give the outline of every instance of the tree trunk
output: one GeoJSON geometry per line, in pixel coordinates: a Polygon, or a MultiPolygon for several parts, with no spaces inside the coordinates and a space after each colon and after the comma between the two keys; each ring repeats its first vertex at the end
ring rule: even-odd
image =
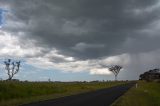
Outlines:
{"type": "Polygon", "coordinates": [[[115,75],[115,81],[117,81],[117,75],[115,75]]]}
{"type": "Polygon", "coordinates": [[[10,77],[6,80],[11,81],[12,79],[12,77],[10,77]]]}

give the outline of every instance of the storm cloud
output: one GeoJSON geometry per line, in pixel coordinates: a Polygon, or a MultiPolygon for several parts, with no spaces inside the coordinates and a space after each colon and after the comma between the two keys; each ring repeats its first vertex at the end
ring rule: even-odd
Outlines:
{"type": "Polygon", "coordinates": [[[7,21],[5,26],[1,29],[5,32],[9,33],[13,36],[18,37],[20,44],[22,48],[30,48],[35,47],[35,52],[31,55],[26,53],[23,57],[28,58],[30,61],[34,59],[45,59],[49,62],[49,66],[54,67],[60,67],[64,70],[90,70],[90,74],[99,74],[97,73],[103,74],[104,70],[99,64],[101,63],[109,65],[114,64],[120,64],[124,66],[128,72],[126,76],[131,73],[135,72],[135,76],[146,69],[153,67],[158,67],[157,61],[160,61],[159,58],[155,58],[153,56],[159,57],[159,53],[160,37],[159,33],[160,25],[160,0],[117,0],[119,1],[111,0],[44,0],[2,0],[2,8],[8,9],[9,13],[5,16],[7,21]],[[151,59],[146,60],[146,56],[151,59]],[[147,66],[142,66],[142,64],[147,64],[147,66]],[[36,49],[38,48],[38,54],[36,49]],[[139,70],[137,72],[133,70],[139,70]],[[135,61],[137,61],[137,65],[135,61]],[[30,44],[28,43],[33,42],[30,44]]]}

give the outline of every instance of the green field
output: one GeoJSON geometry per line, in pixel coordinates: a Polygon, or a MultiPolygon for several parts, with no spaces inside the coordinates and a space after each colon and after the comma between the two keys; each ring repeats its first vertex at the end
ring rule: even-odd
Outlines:
{"type": "Polygon", "coordinates": [[[106,88],[126,83],[127,82],[89,82],[91,83],[85,82],[87,83],[79,82],[68,82],[64,83],[60,82],[10,82],[6,81],[8,82],[0,82],[0,106],[15,106],[19,104],[29,103],[32,102],[39,101],[43,100],[56,98],[65,96],[70,95],[76,94],[84,92],[92,91],[97,89],[106,88]]]}
{"type": "Polygon", "coordinates": [[[139,81],[138,83],[138,87],[136,88],[135,86],[131,89],[124,95],[115,102],[112,106],[160,106],[160,83],[152,82],[139,81]]]}

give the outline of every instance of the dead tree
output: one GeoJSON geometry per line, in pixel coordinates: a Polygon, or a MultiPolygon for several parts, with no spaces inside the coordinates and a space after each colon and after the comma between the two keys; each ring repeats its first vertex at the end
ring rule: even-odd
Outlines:
{"type": "Polygon", "coordinates": [[[109,69],[109,71],[111,71],[115,76],[115,81],[117,81],[117,77],[119,73],[122,68],[122,66],[116,65],[115,66],[111,66],[109,69]]]}
{"type": "Polygon", "coordinates": [[[8,79],[6,80],[13,80],[11,79],[15,76],[14,75],[18,73],[20,68],[20,61],[14,62],[15,61],[11,61],[11,59],[6,60],[8,61],[4,61],[5,67],[6,71],[7,69],[8,79]]]}

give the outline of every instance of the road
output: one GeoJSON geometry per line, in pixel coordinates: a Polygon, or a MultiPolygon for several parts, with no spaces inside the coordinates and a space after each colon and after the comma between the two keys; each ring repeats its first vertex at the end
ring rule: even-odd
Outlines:
{"type": "Polygon", "coordinates": [[[48,100],[40,102],[34,103],[23,105],[21,106],[107,106],[111,105],[114,101],[122,95],[130,88],[134,85],[134,83],[130,83],[128,84],[127,84],[116,86],[115,87],[107,88],[99,90],[86,93],[76,95],[68,96],[64,97],[51,100],[48,100]]]}

